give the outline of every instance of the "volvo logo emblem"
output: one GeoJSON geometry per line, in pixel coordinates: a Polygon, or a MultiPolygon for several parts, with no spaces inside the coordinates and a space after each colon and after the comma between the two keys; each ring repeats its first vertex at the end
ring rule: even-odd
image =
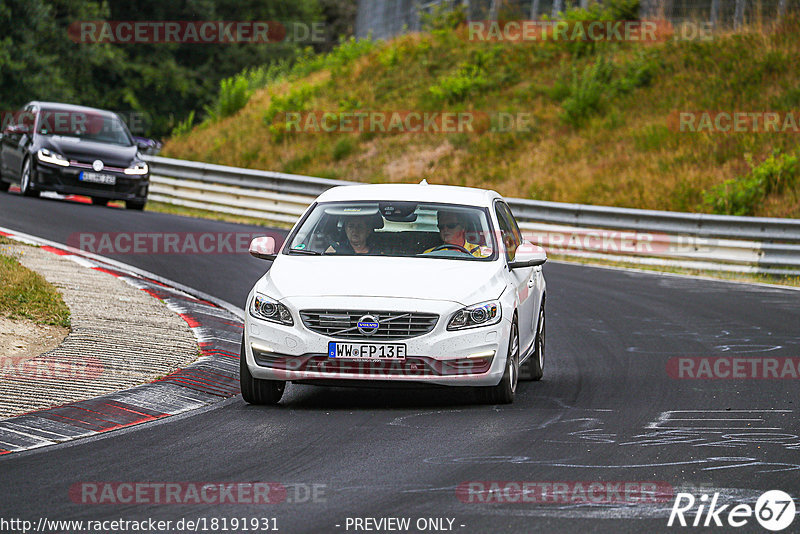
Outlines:
{"type": "Polygon", "coordinates": [[[104,166],[104,164],[100,159],[96,160],[92,163],[92,168],[95,172],[99,172],[103,170],[104,166]]]}
{"type": "Polygon", "coordinates": [[[357,327],[360,333],[364,335],[369,336],[374,334],[378,331],[379,327],[379,323],[375,317],[371,315],[365,315],[359,319],[357,323],[357,327]]]}

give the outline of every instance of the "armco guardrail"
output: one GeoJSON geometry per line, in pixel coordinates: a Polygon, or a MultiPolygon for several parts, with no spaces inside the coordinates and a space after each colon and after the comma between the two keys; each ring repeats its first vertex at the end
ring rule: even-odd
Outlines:
{"type": "MultiPolygon", "coordinates": [[[[551,253],[577,257],[706,270],[800,275],[800,220],[709,215],[572,204],[520,199],[507,199],[527,239],[544,247],[551,253]]],[[[357,184],[352,182],[232,167],[152,156],[146,158],[152,168],[150,198],[155,201],[225,213],[250,216],[287,224],[293,223],[318,194],[331,187],[357,184]]]]}

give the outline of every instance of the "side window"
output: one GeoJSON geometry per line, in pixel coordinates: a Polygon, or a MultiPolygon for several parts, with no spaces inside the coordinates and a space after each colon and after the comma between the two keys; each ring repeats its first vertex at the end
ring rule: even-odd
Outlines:
{"type": "Polygon", "coordinates": [[[518,246],[522,244],[524,240],[516,220],[507,204],[503,203],[501,205],[503,210],[506,212],[508,219],[510,223],[518,246]]]}
{"type": "Polygon", "coordinates": [[[26,124],[29,134],[33,134],[35,130],[35,125],[37,116],[38,108],[28,105],[24,109],[20,116],[20,122],[26,124]]]}
{"type": "Polygon", "coordinates": [[[503,202],[496,202],[495,207],[498,222],[500,227],[501,235],[506,251],[506,256],[508,261],[513,261],[515,257],[516,251],[521,243],[521,236],[515,221],[508,208],[503,202]]]}

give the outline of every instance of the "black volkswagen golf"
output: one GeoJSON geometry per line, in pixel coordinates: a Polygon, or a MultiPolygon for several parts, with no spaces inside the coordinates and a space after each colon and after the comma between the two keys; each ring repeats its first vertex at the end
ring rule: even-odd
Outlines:
{"type": "Polygon", "coordinates": [[[94,108],[47,102],[31,102],[7,121],[0,143],[0,191],[6,191],[12,182],[19,182],[21,193],[26,196],[37,196],[44,191],[89,196],[94,204],[105,205],[111,200],[124,200],[127,208],[141,210],[145,206],[149,184],[149,169],[125,123],[114,113],[94,108]]]}

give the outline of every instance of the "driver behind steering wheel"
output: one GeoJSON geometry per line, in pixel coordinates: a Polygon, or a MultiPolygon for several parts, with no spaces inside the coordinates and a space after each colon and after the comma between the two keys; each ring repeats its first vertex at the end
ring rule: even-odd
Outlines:
{"type": "Polygon", "coordinates": [[[424,251],[424,253],[430,253],[437,249],[446,250],[446,245],[453,245],[452,250],[459,250],[458,247],[462,248],[472,255],[478,257],[485,257],[482,253],[480,245],[469,243],[466,239],[466,219],[462,213],[456,211],[440,210],[437,214],[437,224],[443,244],[437,247],[432,247],[424,251]]]}

